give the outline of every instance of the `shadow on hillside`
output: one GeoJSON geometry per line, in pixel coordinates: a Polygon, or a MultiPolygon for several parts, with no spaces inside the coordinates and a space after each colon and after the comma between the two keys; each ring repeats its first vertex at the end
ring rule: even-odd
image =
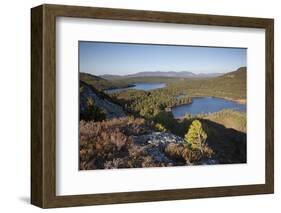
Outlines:
{"type": "MultiPolygon", "coordinates": [[[[206,133],[208,137],[206,142],[210,148],[212,148],[215,153],[214,158],[219,161],[220,164],[239,163],[246,163],[247,158],[246,153],[247,148],[246,142],[247,138],[247,134],[236,130],[231,128],[227,128],[221,124],[205,119],[197,119],[200,120],[206,133]]],[[[177,122],[173,132],[179,136],[184,137],[184,135],[191,124],[193,120],[189,119],[185,119],[177,122]]]]}

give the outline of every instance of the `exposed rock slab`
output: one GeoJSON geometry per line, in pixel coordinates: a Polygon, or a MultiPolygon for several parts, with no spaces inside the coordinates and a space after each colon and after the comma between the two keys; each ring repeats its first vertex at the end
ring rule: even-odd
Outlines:
{"type": "Polygon", "coordinates": [[[182,163],[177,162],[169,158],[165,153],[165,149],[168,144],[172,143],[181,144],[185,143],[183,139],[184,138],[182,138],[171,133],[157,132],[153,132],[151,133],[137,136],[133,136],[132,138],[134,143],[141,146],[143,151],[153,158],[155,163],[161,163],[173,165],[182,165],[182,163]]]}
{"type": "Polygon", "coordinates": [[[80,112],[84,112],[86,110],[87,102],[88,98],[92,98],[94,101],[96,106],[100,108],[104,111],[106,115],[106,119],[118,118],[126,116],[126,113],[121,106],[117,104],[112,102],[105,94],[100,94],[102,93],[95,90],[95,89],[85,83],[80,81],[80,87],[82,87],[82,91],[80,93],[80,112]]]}

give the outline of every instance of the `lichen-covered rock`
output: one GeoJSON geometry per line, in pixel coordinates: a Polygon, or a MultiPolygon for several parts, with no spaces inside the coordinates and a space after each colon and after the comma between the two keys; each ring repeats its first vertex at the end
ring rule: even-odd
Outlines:
{"type": "Polygon", "coordinates": [[[147,134],[132,137],[134,143],[137,145],[141,146],[142,150],[148,155],[151,156],[155,163],[159,164],[160,163],[171,166],[171,165],[175,166],[178,165],[182,165],[185,163],[176,160],[169,157],[165,151],[166,147],[170,144],[185,144],[184,139],[171,133],[159,132],[152,132],[147,134]]]}
{"type": "Polygon", "coordinates": [[[159,146],[162,144],[163,145],[165,145],[169,143],[181,143],[181,144],[185,143],[184,139],[178,136],[171,133],[161,132],[151,132],[151,133],[143,135],[137,136],[138,137],[133,137],[135,143],[138,144],[142,145],[147,144],[151,144],[159,146]]]}

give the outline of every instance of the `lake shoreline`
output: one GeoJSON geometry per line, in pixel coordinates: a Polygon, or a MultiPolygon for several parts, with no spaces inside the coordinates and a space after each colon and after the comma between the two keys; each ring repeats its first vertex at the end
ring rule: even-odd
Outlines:
{"type": "Polygon", "coordinates": [[[191,99],[196,98],[207,98],[205,97],[218,98],[223,99],[228,101],[232,101],[240,104],[245,104],[245,106],[247,102],[246,99],[240,98],[241,99],[236,99],[227,97],[213,96],[190,96],[191,99]]]}
{"type": "Polygon", "coordinates": [[[234,111],[242,111],[246,110],[246,100],[243,99],[235,100],[227,98],[216,97],[212,96],[194,96],[190,97],[191,101],[189,103],[181,104],[171,107],[170,111],[174,114],[173,115],[174,119],[182,119],[187,113],[193,115],[202,114],[206,114],[220,111],[226,109],[233,109],[234,111]],[[210,106],[212,110],[208,111],[210,112],[202,111],[198,110],[199,105],[198,107],[199,102],[203,102],[210,101],[207,99],[217,99],[213,101],[219,101],[219,103],[215,104],[215,105],[207,103],[206,103],[209,109],[210,106]],[[218,107],[217,104],[227,104],[223,107],[218,107]],[[238,110],[234,109],[236,108],[239,107],[239,109],[238,110]],[[193,107],[192,104],[196,104],[193,107]],[[227,102],[225,103],[220,103],[222,102],[227,102]],[[184,115],[180,114],[184,113],[184,115]]]}
{"type": "Polygon", "coordinates": [[[133,84],[129,84],[125,86],[116,87],[118,86],[114,87],[110,87],[106,89],[103,90],[103,92],[106,92],[108,90],[123,89],[129,89],[133,87],[135,87],[135,85],[133,84]]]}
{"type": "Polygon", "coordinates": [[[125,87],[113,88],[104,90],[103,92],[106,93],[111,94],[116,92],[116,93],[124,91],[131,89],[140,90],[147,92],[151,90],[160,89],[165,88],[167,86],[166,83],[161,82],[157,83],[138,82],[134,83],[132,83],[125,87]],[[150,86],[152,85],[152,87],[150,88],[143,88],[143,89],[140,87],[150,86]],[[154,89],[153,86],[156,85],[156,86],[154,89]]]}
{"type": "MultiPolygon", "coordinates": [[[[183,117],[182,113],[196,114],[214,112],[219,111],[223,109],[227,109],[231,108],[237,111],[241,111],[239,110],[245,111],[246,105],[246,99],[236,99],[227,97],[209,96],[198,95],[196,96],[190,96],[187,101],[181,101],[174,104],[176,105],[166,108],[165,107],[165,111],[171,111],[175,119],[183,117]],[[210,110],[201,110],[201,105],[198,106],[198,103],[205,104],[205,107],[210,110]],[[218,102],[215,105],[211,102],[218,102]],[[218,106],[217,104],[222,104],[224,105],[218,106]],[[238,110],[234,109],[238,107],[238,110]],[[211,100],[208,99],[215,99],[211,100]]],[[[140,83],[132,83],[125,87],[114,89],[104,90],[104,92],[108,94],[117,93],[131,89],[140,90],[147,92],[151,90],[155,90],[163,88],[167,86],[166,83],[159,82],[157,83],[152,83],[142,82],[140,83]]],[[[172,97],[175,98],[177,97],[172,97]]]]}
{"type": "MultiPolygon", "coordinates": [[[[192,96],[188,97],[191,98],[191,102],[183,104],[180,104],[172,107],[172,108],[175,107],[187,104],[191,104],[193,98],[202,98],[207,97],[216,98],[220,98],[226,100],[235,102],[241,104],[246,104],[246,102],[247,102],[245,98],[238,98],[238,99],[226,97],[212,96],[204,96],[198,95],[200,96],[192,96]]],[[[138,85],[136,84],[152,84],[154,83],[146,82],[134,82],[136,83],[131,83],[124,87],[112,87],[105,90],[102,92],[108,93],[112,93],[111,89],[112,90],[121,90],[132,89],[138,85]]],[[[165,84],[164,88],[167,86],[166,83],[162,82],[158,82],[155,84],[165,84]]],[[[153,90],[158,89],[162,89],[161,87],[159,88],[151,89],[153,90]]],[[[146,92],[150,90],[142,90],[146,92]]]]}
{"type": "Polygon", "coordinates": [[[226,100],[228,100],[236,102],[240,104],[245,104],[246,106],[246,101],[247,103],[246,99],[229,99],[231,98],[227,99],[226,97],[226,100]]]}

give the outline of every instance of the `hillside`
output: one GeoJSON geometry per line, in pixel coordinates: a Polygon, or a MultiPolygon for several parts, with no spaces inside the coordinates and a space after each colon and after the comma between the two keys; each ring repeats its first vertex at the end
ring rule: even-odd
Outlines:
{"type": "Polygon", "coordinates": [[[97,89],[97,90],[102,91],[106,89],[111,89],[127,87],[129,86],[128,84],[124,82],[112,81],[107,80],[101,77],[86,73],[79,73],[79,79],[84,82],[92,86],[97,89]]]}
{"type": "Polygon", "coordinates": [[[135,118],[130,116],[98,122],[88,121],[90,122],[80,121],[80,167],[81,170],[96,169],[127,168],[156,167],[177,166],[216,164],[242,163],[246,163],[246,134],[238,131],[231,128],[227,128],[220,124],[201,118],[200,119],[207,134],[207,140],[203,148],[203,152],[192,149],[187,145],[183,136],[189,128],[194,118],[180,121],[175,121],[175,129],[184,131],[180,134],[175,133],[165,129],[159,130],[153,123],[140,118],[135,118]]]}
{"type": "Polygon", "coordinates": [[[123,108],[119,104],[115,103],[114,102],[111,98],[102,92],[99,91],[94,88],[88,84],[82,81],[80,81],[80,93],[79,97],[80,99],[79,103],[80,107],[80,119],[84,118],[86,116],[88,108],[88,104],[89,100],[92,101],[93,104],[96,109],[99,109],[100,113],[99,114],[103,113],[104,115],[105,113],[105,118],[108,119],[117,118],[126,116],[126,113],[123,108]]]}
{"type": "Polygon", "coordinates": [[[185,83],[187,86],[187,91],[189,95],[194,96],[212,96],[235,100],[243,102],[245,102],[246,98],[246,87],[247,89],[246,78],[247,74],[246,67],[242,67],[234,71],[215,78],[185,81],[185,83]]]}
{"type": "Polygon", "coordinates": [[[237,79],[241,79],[245,80],[246,78],[246,67],[241,67],[236,70],[225,74],[218,78],[224,79],[228,78],[237,79]]]}

